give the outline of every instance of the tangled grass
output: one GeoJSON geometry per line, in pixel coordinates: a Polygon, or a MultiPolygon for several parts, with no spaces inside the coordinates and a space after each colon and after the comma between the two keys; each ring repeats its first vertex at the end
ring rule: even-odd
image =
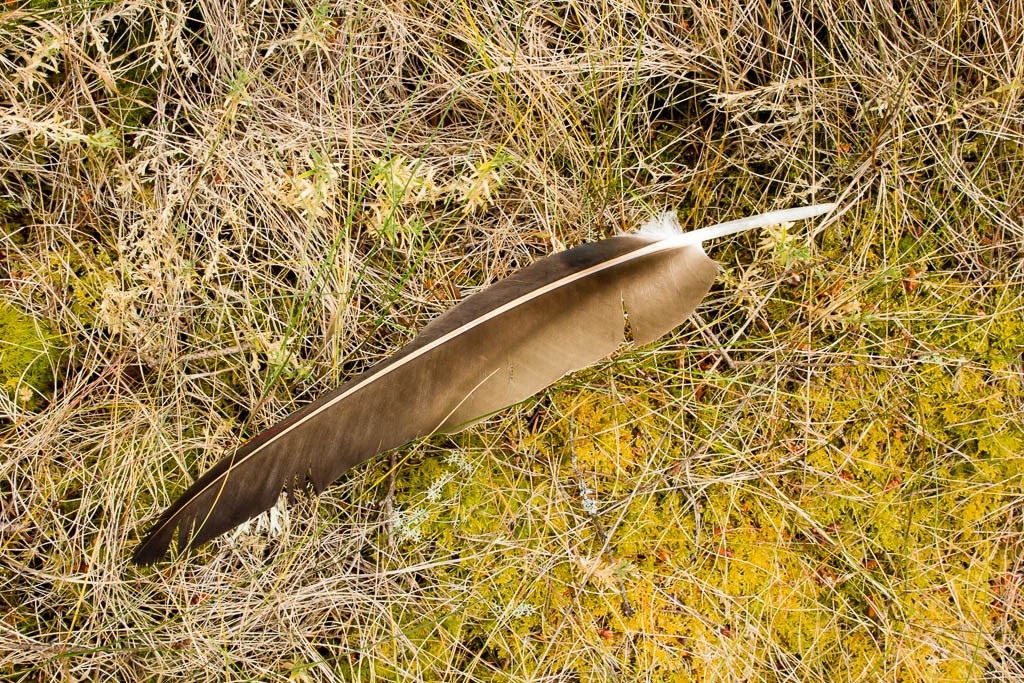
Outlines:
{"type": "Polygon", "coordinates": [[[33,2],[9,2],[0,13],[0,669],[3,680],[74,680],[1006,681],[1024,678],[1022,351],[1024,347],[1024,6],[1020,0],[712,3],[380,2],[33,2]],[[393,350],[453,301],[556,249],[632,228],[657,209],[676,208],[691,227],[800,203],[835,200],[842,208],[830,221],[765,231],[711,245],[726,271],[694,321],[649,348],[626,352],[459,436],[431,438],[358,468],[317,500],[302,501],[176,562],[141,571],[126,562],[146,523],[224,452],[393,350]]]}

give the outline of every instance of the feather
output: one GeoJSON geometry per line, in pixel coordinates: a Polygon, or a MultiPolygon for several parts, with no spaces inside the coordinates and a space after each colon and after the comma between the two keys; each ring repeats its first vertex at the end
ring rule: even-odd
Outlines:
{"type": "Polygon", "coordinates": [[[274,506],[282,492],[310,488],[320,493],[344,472],[375,455],[437,432],[453,431],[535,394],[567,373],[587,366],[615,351],[625,341],[627,324],[634,344],[648,344],[682,323],[710,290],[718,269],[700,245],[704,240],[760,226],[811,217],[833,209],[829,204],[756,216],[683,234],[673,213],[649,223],[637,234],[617,236],[551,255],[459,303],[426,326],[420,335],[397,353],[278,423],[215,464],[164,512],[132,556],[136,564],[151,564],[164,556],[176,535],[179,549],[194,548],[274,506]]]}

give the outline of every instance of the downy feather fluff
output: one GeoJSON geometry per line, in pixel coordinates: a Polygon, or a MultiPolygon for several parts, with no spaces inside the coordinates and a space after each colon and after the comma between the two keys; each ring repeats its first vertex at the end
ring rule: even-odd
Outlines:
{"type": "Polygon", "coordinates": [[[406,347],[247,442],[208,470],[162,514],[132,558],[137,564],[151,564],[163,556],[176,536],[179,549],[196,547],[272,507],[282,492],[309,488],[320,493],[341,474],[369,458],[435,432],[454,431],[503,408],[526,399],[566,374],[612,354],[626,339],[627,324],[635,345],[650,343],[685,321],[709,291],[718,269],[700,245],[703,240],[754,227],[809,217],[831,210],[831,204],[766,214],[683,234],[673,213],[648,222],[637,234],[617,236],[551,255],[470,297],[435,319],[406,347]]]}

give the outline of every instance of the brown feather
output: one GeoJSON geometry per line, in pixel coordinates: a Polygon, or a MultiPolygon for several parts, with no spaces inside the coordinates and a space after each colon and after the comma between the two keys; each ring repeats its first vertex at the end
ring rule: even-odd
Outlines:
{"type": "Polygon", "coordinates": [[[132,557],[137,564],[150,564],[164,556],[176,534],[179,548],[190,548],[207,541],[272,507],[282,492],[309,485],[318,493],[349,469],[375,455],[438,431],[451,431],[533,395],[567,373],[589,365],[615,351],[626,338],[627,319],[635,344],[650,343],[686,320],[714,283],[717,267],[698,244],[660,249],[656,236],[634,235],[615,237],[552,255],[463,301],[428,325],[412,344],[266,431],[218,462],[165,511],[132,557]]]}

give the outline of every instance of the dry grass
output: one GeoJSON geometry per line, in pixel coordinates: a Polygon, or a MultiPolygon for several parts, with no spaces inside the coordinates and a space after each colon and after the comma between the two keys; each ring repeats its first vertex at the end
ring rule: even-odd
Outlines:
{"type": "Polygon", "coordinates": [[[499,3],[116,2],[91,4],[9,3],[0,13],[0,310],[40,342],[56,388],[0,358],[0,642],[0,675],[6,680],[947,680],[1020,680],[1024,673],[1022,348],[1024,307],[1024,5],[1018,0],[867,2],[499,3]],[[711,252],[729,268],[693,326],[556,385],[540,405],[530,401],[454,439],[435,438],[359,468],[322,497],[286,510],[270,531],[258,527],[153,571],[126,564],[143,526],[223,452],[397,347],[453,300],[557,248],[609,235],[669,206],[693,226],[799,203],[834,200],[843,207],[834,221],[728,240],[711,252]],[[592,502],[609,540],[600,543],[586,502],[592,502]],[[622,588],[636,615],[619,605],[622,588]]]}

